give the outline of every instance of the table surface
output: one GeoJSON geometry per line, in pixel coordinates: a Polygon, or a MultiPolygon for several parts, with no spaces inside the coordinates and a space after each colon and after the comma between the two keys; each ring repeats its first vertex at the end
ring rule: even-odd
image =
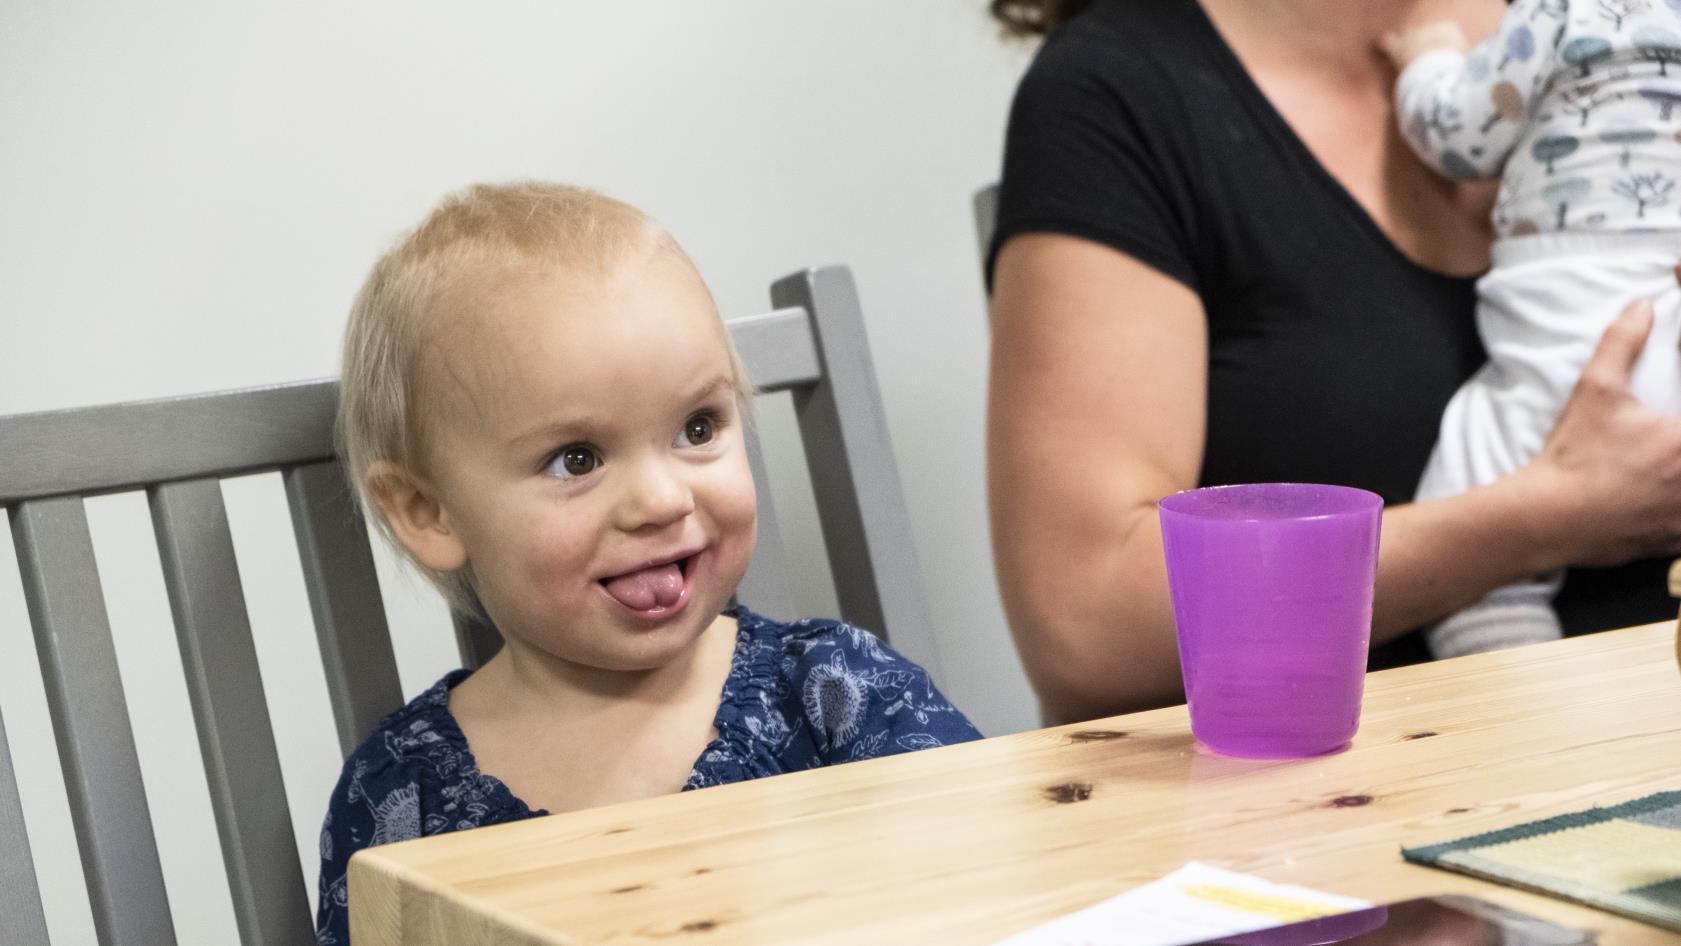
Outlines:
{"type": "Polygon", "coordinates": [[[1194,861],[1379,902],[1445,892],[1470,893],[1599,933],[1601,944],[1681,943],[1681,937],[1600,911],[1402,861],[1398,850],[1681,787],[1681,682],[1672,622],[1370,675],[1361,728],[1349,750],[1307,761],[1247,761],[1214,756],[1194,745],[1183,706],[368,849],[353,858],[349,879],[356,946],[479,943],[986,943],[1123,892],[1194,861]]]}

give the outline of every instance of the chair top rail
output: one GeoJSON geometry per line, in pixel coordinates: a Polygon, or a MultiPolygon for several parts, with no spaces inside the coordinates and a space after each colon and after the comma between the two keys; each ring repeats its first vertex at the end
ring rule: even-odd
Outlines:
{"type": "MultiPolygon", "coordinates": [[[[337,380],[329,378],[246,389],[0,417],[0,506],[59,495],[93,495],[139,489],[153,484],[213,475],[230,476],[277,469],[334,458],[333,425],[337,400],[337,380]]],[[[822,373],[808,314],[802,309],[782,309],[729,320],[729,328],[756,387],[767,393],[814,383],[822,373]]]]}
{"type": "Polygon", "coordinates": [[[335,457],[332,433],[337,400],[337,380],[322,379],[241,390],[0,417],[0,506],[57,495],[92,495],[138,489],[152,484],[212,475],[223,476],[266,471],[335,457]]]}
{"type": "Polygon", "coordinates": [[[761,393],[772,393],[815,383],[822,378],[822,364],[810,315],[803,307],[785,307],[770,312],[728,319],[726,323],[751,381],[761,393]]]}

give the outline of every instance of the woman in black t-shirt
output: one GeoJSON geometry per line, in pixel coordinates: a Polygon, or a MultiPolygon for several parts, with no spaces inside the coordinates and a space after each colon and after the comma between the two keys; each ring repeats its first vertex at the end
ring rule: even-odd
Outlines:
{"type": "MultiPolygon", "coordinates": [[[[1020,31],[1051,34],[1021,84],[1012,110],[992,258],[993,348],[989,397],[989,492],[1001,593],[1028,672],[1053,719],[1081,719],[1176,700],[1182,696],[1154,501],[1175,490],[1232,481],[1315,481],[1367,487],[1387,499],[1373,632],[1379,664],[1423,654],[1413,630],[1517,578],[1571,565],[1611,565],[1681,551],[1681,419],[1647,412],[1627,391],[1627,372],[1650,323],[1631,310],[1609,333],[1542,456],[1521,472],[1457,498],[1409,504],[1448,397],[1483,360],[1472,319],[1474,277],[1488,266],[1488,190],[1442,182],[1416,161],[1391,125],[1390,70],[1372,43],[1421,3],[1479,33],[1491,27],[1505,7],[1494,0],[997,0],[993,12],[1020,31]]],[[[1574,574],[1557,604],[1566,628],[1580,632],[1672,616],[1662,579],[1663,558],[1574,574]]]]}

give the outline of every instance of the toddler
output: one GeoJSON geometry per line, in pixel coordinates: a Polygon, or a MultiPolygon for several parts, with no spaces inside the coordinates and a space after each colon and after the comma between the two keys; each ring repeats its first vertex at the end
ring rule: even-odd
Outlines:
{"type": "Polygon", "coordinates": [[[743,439],[750,387],[704,282],[670,235],[631,206],[578,188],[533,183],[474,187],[450,197],[375,265],[351,311],[345,345],[338,432],[350,475],[381,531],[435,583],[455,610],[493,623],[505,644],[480,670],[454,670],[382,722],[346,761],[323,825],[317,940],[322,945],[348,943],[346,867],[353,852],[368,846],[976,739],[979,735],[919,668],[865,631],[834,621],[774,622],[729,602],[754,550],[757,506],[743,439]]]}
{"type": "MultiPolygon", "coordinates": [[[[1537,455],[1605,327],[1635,297],[1652,297],[1656,319],[1652,333],[1633,375],[1633,390],[1650,408],[1681,411],[1681,361],[1676,354],[1680,298],[1673,271],[1681,252],[1681,194],[1674,193],[1681,167],[1681,0],[1515,0],[1493,37],[1472,50],[1453,23],[1428,23],[1387,36],[1380,45],[1402,70],[1396,88],[1398,118],[1406,139],[1422,159],[1452,179],[1499,178],[1492,270],[1478,282],[1477,322],[1490,361],[1459,389],[1445,410],[1439,439],[1416,493],[1421,500],[1460,493],[1509,473],[1537,455]]],[[[1562,631],[1549,603],[1561,580],[1551,575],[1501,589],[1431,628],[1427,636],[1434,656],[1449,657],[1560,637],[1562,631]]]]}

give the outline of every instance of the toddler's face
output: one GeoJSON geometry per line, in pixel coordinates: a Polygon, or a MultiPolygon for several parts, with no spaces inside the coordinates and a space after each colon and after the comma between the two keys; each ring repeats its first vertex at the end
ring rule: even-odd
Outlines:
{"type": "Polygon", "coordinates": [[[504,635],[571,662],[604,669],[633,670],[657,667],[679,654],[716,618],[746,570],[755,542],[755,498],[724,330],[701,280],[684,258],[664,253],[627,262],[605,279],[532,266],[477,278],[450,313],[426,377],[431,414],[428,472],[438,495],[443,523],[461,544],[485,608],[504,635]]]}

